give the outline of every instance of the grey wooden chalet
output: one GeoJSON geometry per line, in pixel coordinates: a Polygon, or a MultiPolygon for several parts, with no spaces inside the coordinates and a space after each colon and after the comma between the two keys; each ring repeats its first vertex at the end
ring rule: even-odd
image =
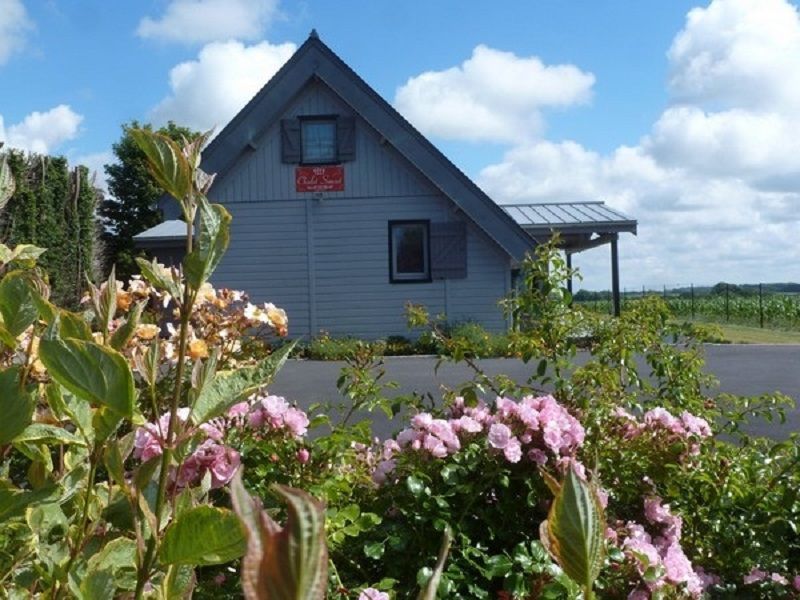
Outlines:
{"type": "MultiPolygon", "coordinates": [[[[227,207],[233,216],[231,247],[212,278],[216,286],[246,290],[255,302],[270,301],[287,310],[291,337],[315,335],[322,331],[365,338],[408,335],[403,307],[408,301],[426,305],[432,314],[445,313],[450,321],[474,320],[494,332],[508,328],[497,301],[512,290],[512,272],[536,243],[567,223],[524,221],[525,207],[499,207],[321,41],[314,31],[303,45],[204,150],[202,169],[218,174],[210,196],[227,207]]],[[[181,259],[174,246],[185,231],[175,201],[167,201],[162,205],[167,221],[135,237],[138,244],[169,263],[181,259]]],[[[587,244],[613,233],[594,222],[595,229],[569,230],[570,242],[587,244]]]]}

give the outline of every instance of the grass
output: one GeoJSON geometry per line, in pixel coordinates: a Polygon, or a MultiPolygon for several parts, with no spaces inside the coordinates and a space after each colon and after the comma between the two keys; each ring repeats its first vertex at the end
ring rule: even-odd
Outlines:
{"type": "Polygon", "coordinates": [[[716,327],[721,333],[721,341],[729,343],[760,344],[800,344],[800,331],[791,331],[771,329],[765,329],[740,325],[705,322],[694,320],[693,323],[716,327]]]}

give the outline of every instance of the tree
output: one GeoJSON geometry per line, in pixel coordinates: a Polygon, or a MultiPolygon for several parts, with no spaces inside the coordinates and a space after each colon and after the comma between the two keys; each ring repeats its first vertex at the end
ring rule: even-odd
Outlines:
{"type": "MultiPolygon", "coordinates": [[[[132,139],[129,131],[139,128],[153,130],[150,124],[143,125],[134,120],[122,126],[122,138],[112,146],[117,162],[103,166],[108,180],[109,196],[102,202],[99,211],[105,231],[105,243],[108,260],[106,267],[110,270],[112,265],[116,265],[117,277],[124,279],[137,272],[135,257],[142,253],[134,247],[133,236],[162,222],[162,216],[157,203],[164,192],[154,181],[149,173],[145,156],[132,139]]],[[[200,134],[185,127],[181,127],[171,121],[156,131],[179,142],[181,138],[192,139],[200,134]]]]}
{"type": "Polygon", "coordinates": [[[98,251],[95,211],[100,193],[92,185],[86,167],[69,168],[67,158],[10,150],[0,157],[0,162],[6,162],[15,183],[14,191],[0,212],[0,242],[13,246],[20,244],[32,244],[47,249],[37,263],[46,272],[53,301],[74,309],[80,299],[88,278],[94,279],[98,251]]]}

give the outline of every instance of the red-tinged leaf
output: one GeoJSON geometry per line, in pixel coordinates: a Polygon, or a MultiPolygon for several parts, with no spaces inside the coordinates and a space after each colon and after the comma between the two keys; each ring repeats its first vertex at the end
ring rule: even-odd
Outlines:
{"type": "Polygon", "coordinates": [[[242,484],[239,472],[230,483],[234,508],[245,527],[247,540],[247,552],[242,562],[242,585],[245,597],[249,600],[324,600],[327,584],[327,572],[328,562],[324,526],[325,511],[323,504],[303,491],[285,486],[276,485],[272,488],[287,502],[288,516],[286,525],[282,528],[261,509],[260,502],[249,495],[242,484]]]}

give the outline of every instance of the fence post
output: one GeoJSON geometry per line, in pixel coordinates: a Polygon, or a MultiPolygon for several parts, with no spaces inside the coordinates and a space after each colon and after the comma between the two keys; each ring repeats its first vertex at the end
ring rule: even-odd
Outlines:
{"type": "Polygon", "coordinates": [[[762,287],[763,287],[761,283],[759,283],[759,304],[760,326],[763,330],[764,326],[764,321],[763,300],[763,291],[762,287]]]}
{"type": "Polygon", "coordinates": [[[690,284],[690,297],[691,317],[693,321],[695,318],[695,301],[694,288],[693,284],[690,284]]]}
{"type": "Polygon", "coordinates": [[[730,284],[726,283],[725,286],[725,312],[726,322],[730,321],[729,320],[729,298],[730,284]]]}

